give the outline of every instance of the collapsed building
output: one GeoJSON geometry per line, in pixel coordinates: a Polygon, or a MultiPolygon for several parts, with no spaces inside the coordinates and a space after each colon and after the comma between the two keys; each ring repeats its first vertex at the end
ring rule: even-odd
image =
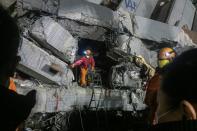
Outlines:
{"type": "Polygon", "coordinates": [[[188,49],[196,47],[196,13],[195,2],[190,0],[183,0],[180,2],[177,0],[125,0],[112,2],[108,1],[80,0],[14,0],[10,0],[1,3],[9,10],[11,15],[17,19],[21,32],[21,46],[19,50],[21,61],[17,67],[17,72],[22,79],[15,79],[18,93],[24,94],[33,89],[37,90],[37,101],[28,120],[26,122],[26,128],[30,130],[52,130],[56,131],[79,130],[116,130],[120,129],[127,130],[135,130],[137,124],[144,121],[147,106],[143,103],[146,90],[146,82],[154,73],[157,66],[157,51],[163,47],[173,47],[178,53],[188,49]],[[92,85],[88,88],[82,88],[77,84],[79,79],[79,71],[71,69],[69,65],[82,55],[82,51],[89,47],[93,50],[96,63],[96,72],[93,79],[92,85]],[[89,126],[90,121],[94,121],[89,126]]]}

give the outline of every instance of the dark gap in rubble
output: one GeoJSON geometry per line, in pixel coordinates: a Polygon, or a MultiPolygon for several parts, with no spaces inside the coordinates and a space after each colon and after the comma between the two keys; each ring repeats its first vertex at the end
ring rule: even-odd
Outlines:
{"type": "Polygon", "coordinates": [[[146,47],[151,50],[156,51],[160,50],[161,48],[168,47],[174,47],[178,44],[176,43],[171,41],[165,40],[162,41],[164,42],[158,43],[157,42],[145,39],[142,39],[143,42],[146,47]]]}
{"type": "Polygon", "coordinates": [[[15,74],[15,78],[16,78],[20,80],[25,80],[30,79],[32,78],[28,75],[18,70],[16,70],[15,74]]]}
{"type": "MultiPolygon", "coordinates": [[[[96,65],[95,66],[97,71],[100,72],[102,80],[102,83],[104,87],[109,87],[109,84],[108,77],[110,69],[115,63],[106,56],[107,50],[108,52],[108,47],[106,46],[106,42],[99,41],[93,40],[88,39],[80,38],[78,44],[78,49],[77,58],[81,58],[79,57],[83,56],[83,51],[87,49],[91,49],[92,50],[96,65]]],[[[79,79],[79,76],[80,70],[78,69],[80,68],[74,70],[75,79],[76,77],[78,82],[79,79]]]]}
{"type": "Polygon", "coordinates": [[[168,18],[169,15],[172,9],[173,5],[175,1],[176,0],[165,1],[167,0],[159,0],[157,3],[157,4],[151,16],[151,19],[165,23],[167,22],[168,18]]]}
{"type": "Polygon", "coordinates": [[[35,114],[29,118],[27,122],[26,120],[26,129],[30,128],[34,130],[39,129],[39,131],[132,131],[138,131],[146,125],[146,116],[147,112],[145,111],[140,111],[136,112],[117,110],[100,110],[96,111],[84,110],[80,110],[76,110],[68,112],[52,113],[39,113],[35,114]]]}

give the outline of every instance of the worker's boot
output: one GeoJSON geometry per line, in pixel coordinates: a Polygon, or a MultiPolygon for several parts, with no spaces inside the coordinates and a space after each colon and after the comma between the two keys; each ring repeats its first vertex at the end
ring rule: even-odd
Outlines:
{"type": "Polygon", "coordinates": [[[81,85],[81,87],[86,88],[87,86],[88,85],[85,84],[81,85]]]}

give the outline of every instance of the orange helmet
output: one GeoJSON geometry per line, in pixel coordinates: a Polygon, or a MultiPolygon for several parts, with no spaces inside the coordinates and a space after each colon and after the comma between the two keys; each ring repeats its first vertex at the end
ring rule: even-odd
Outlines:
{"type": "Polygon", "coordinates": [[[169,63],[174,59],[176,55],[175,51],[171,48],[166,47],[164,48],[163,48],[159,51],[158,56],[159,63],[158,64],[160,68],[162,68],[169,63]]]}
{"type": "Polygon", "coordinates": [[[158,57],[159,60],[170,60],[174,59],[176,55],[175,51],[171,48],[165,47],[166,48],[162,48],[159,52],[158,57]]]}

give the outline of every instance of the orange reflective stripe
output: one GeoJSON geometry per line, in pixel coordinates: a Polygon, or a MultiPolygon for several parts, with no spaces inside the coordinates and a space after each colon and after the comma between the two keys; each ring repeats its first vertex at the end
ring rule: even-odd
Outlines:
{"type": "Polygon", "coordinates": [[[10,80],[9,89],[15,92],[16,92],[16,86],[13,80],[11,78],[10,80]]]}
{"type": "Polygon", "coordinates": [[[80,85],[82,86],[87,84],[86,79],[88,69],[86,68],[81,68],[81,76],[80,85]]]}

